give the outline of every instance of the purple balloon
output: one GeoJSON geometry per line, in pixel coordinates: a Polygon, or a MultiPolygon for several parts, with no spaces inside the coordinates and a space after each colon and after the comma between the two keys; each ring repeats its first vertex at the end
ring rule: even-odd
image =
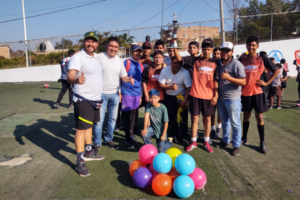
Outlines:
{"type": "Polygon", "coordinates": [[[140,167],[134,172],[133,177],[133,181],[135,185],[139,188],[146,188],[150,186],[152,182],[153,176],[151,172],[146,168],[144,167],[140,167]]]}

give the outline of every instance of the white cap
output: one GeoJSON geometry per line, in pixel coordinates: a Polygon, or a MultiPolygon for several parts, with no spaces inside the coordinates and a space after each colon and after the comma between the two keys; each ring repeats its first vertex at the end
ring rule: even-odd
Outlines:
{"type": "Polygon", "coordinates": [[[221,47],[220,49],[224,49],[233,50],[234,47],[232,43],[230,42],[224,42],[221,47]]]}

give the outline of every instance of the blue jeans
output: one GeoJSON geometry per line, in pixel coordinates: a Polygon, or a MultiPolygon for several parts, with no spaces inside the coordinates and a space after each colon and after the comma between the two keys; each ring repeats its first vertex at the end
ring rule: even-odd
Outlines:
{"type": "MultiPolygon", "coordinates": [[[[172,142],[171,142],[167,140],[160,140],[160,138],[157,138],[156,141],[157,146],[158,150],[159,153],[164,152],[165,152],[172,146],[172,142]]],[[[152,144],[152,138],[154,134],[154,131],[152,127],[150,125],[147,130],[148,131],[144,138],[143,139],[145,144],[152,144]]]]}
{"type": "Polygon", "coordinates": [[[113,137],[113,133],[115,128],[118,111],[119,102],[120,102],[119,96],[118,92],[113,94],[102,94],[101,98],[103,99],[103,102],[99,112],[100,112],[100,121],[94,125],[94,144],[97,145],[101,146],[102,145],[102,141],[101,139],[102,135],[102,131],[105,117],[106,109],[107,107],[108,113],[108,121],[107,130],[104,136],[104,142],[108,142],[112,141],[113,137]]]}
{"type": "Polygon", "coordinates": [[[218,113],[219,113],[222,124],[223,134],[223,142],[228,143],[230,143],[231,139],[230,140],[231,128],[232,126],[233,133],[232,137],[233,143],[233,147],[240,147],[241,143],[242,130],[241,125],[240,112],[241,114],[241,100],[239,97],[238,99],[232,100],[228,99],[224,100],[218,100],[217,105],[218,113]]]}

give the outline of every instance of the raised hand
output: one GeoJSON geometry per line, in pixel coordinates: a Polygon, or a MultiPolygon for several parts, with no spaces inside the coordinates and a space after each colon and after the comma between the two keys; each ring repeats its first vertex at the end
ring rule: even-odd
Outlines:
{"type": "Polygon", "coordinates": [[[173,83],[172,87],[171,85],[172,89],[172,90],[176,91],[178,88],[179,87],[175,84],[177,83],[173,83]]]}
{"type": "Polygon", "coordinates": [[[78,84],[82,85],[83,84],[84,84],[86,79],[84,75],[84,72],[82,71],[80,76],[78,78],[78,84]]]}
{"type": "Polygon", "coordinates": [[[225,68],[225,73],[224,71],[221,75],[221,77],[223,80],[227,80],[231,77],[230,76],[227,70],[225,68]]]}

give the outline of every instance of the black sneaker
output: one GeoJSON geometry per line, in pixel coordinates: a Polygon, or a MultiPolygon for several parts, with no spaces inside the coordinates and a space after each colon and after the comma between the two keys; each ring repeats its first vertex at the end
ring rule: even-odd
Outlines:
{"type": "Polygon", "coordinates": [[[241,145],[246,145],[247,143],[247,137],[244,138],[243,136],[241,140],[241,145]]]}
{"type": "Polygon", "coordinates": [[[61,108],[60,104],[59,103],[54,103],[56,104],[52,105],[58,109],[61,108]]]}
{"type": "Polygon", "coordinates": [[[135,148],[132,142],[127,142],[129,141],[125,140],[125,143],[129,149],[134,149],[135,148]]]}
{"type": "Polygon", "coordinates": [[[223,142],[223,140],[221,140],[221,142],[216,145],[216,148],[220,149],[221,148],[229,147],[230,143],[227,143],[223,142]]]}
{"type": "Polygon", "coordinates": [[[134,135],[132,135],[130,136],[132,140],[138,142],[140,140],[134,135]]]}
{"type": "Polygon", "coordinates": [[[118,149],[119,147],[119,146],[115,144],[111,141],[109,142],[104,142],[104,145],[112,149],[118,149]]]}
{"type": "Polygon", "coordinates": [[[264,141],[262,143],[261,141],[260,148],[264,154],[268,153],[268,150],[266,145],[264,141]]]}
{"type": "Polygon", "coordinates": [[[215,130],[211,130],[210,134],[210,138],[215,139],[217,139],[216,131],[215,130]]]}
{"type": "Polygon", "coordinates": [[[89,171],[86,167],[86,164],[83,162],[85,161],[77,163],[76,170],[81,177],[86,177],[91,175],[89,171]]]}
{"type": "Polygon", "coordinates": [[[233,150],[233,155],[235,156],[239,156],[240,155],[240,151],[238,147],[234,147],[233,150]]]}
{"type": "Polygon", "coordinates": [[[216,131],[216,133],[217,137],[221,137],[221,128],[217,128],[216,131]]]}
{"type": "Polygon", "coordinates": [[[72,104],[71,103],[68,107],[68,109],[74,109],[74,105],[72,104]]]}
{"type": "Polygon", "coordinates": [[[87,161],[102,160],[106,157],[103,155],[98,155],[98,152],[100,148],[100,146],[94,146],[93,150],[89,153],[86,152],[83,157],[84,160],[87,161]]]}

